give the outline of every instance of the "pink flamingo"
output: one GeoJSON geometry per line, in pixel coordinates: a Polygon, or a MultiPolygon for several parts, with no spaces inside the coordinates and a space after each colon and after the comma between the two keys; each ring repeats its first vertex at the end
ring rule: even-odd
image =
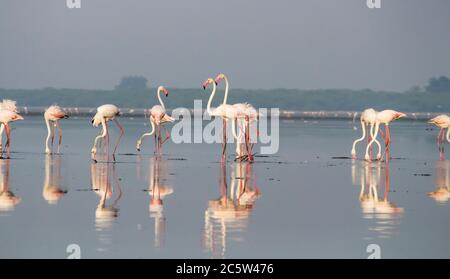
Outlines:
{"type": "Polygon", "coordinates": [[[376,139],[379,129],[380,124],[384,124],[385,126],[385,133],[384,137],[385,143],[385,148],[386,160],[390,160],[390,147],[391,141],[389,124],[393,121],[406,116],[406,114],[392,110],[383,110],[377,114],[376,124],[375,127],[375,131],[372,139],[366,148],[366,152],[365,159],[367,160],[371,160],[371,159],[368,153],[371,146],[376,139]]]}
{"type": "Polygon", "coordinates": [[[57,152],[58,153],[60,152],[60,148],[62,141],[62,130],[59,124],[59,120],[62,119],[70,117],[65,113],[63,109],[58,106],[54,105],[52,105],[45,111],[44,116],[45,121],[47,128],[48,134],[46,140],[46,144],[45,153],[47,154],[51,154],[51,151],[49,147],[49,141],[51,136],[51,144],[53,147],[54,138],[54,134],[55,132],[53,128],[55,127],[58,129],[59,133],[59,140],[57,152]]]}
{"type": "MultiPolygon", "coordinates": [[[[359,142],[363,141],[366,137],[366,131],[367,127],[371,127],[369,129],[369,133],[367,136],[367,142],[369,143],[374,136],[374,132],[373,130],[376,123],[377,116],[378,112],[371,108],[365,110],[361,113],[360,122],[361,122],[362,134],[361,138],[357,139],[353,142],[351,153],[352,159],[356,159],[356,144],[359,142]]],[[[377,144],[378,148],[377,160],[381,159],[381,146],[378,140],[375,137],[375,143],[377,144]]],[[[366,153],[366,157],[371,155],[371,150],[369,151],[370,155],[366,153]]]]}
{"type": "Polygon", "coordinates": [[[120,142],[120,140],[124,132],[122,127],[117,120],[116,117],[120,116],[120,111],[118,107],[114,105],[110,104],[105,104],[97,108],[97,112],[91,121],[94,127],[98,127],[101,123],[102,127],[102,134],[101,134],[95,138],[93,146],[91,150],[93,160],[95,161],[95,155],[97,152],[97,147],[96,147],[98,139],[103,139],[106,137],[108,148],[109,146],[109,138],[108,127],[107,122],[113,120],[120,129],[120,134],[116,144],[112,155],[115,162],[115,153],[120,142]]]}
{"type": "MultiPolygon", "coordinates": [[[[16,105],[16,101],[11,100],[7,99],[3,99],[2,103],[1,101],[0,104],[0,110],[8,110],[17,113],[19,113],[19,111],[16,105]]],[[[4,124],[0,124],[0,152],[2,149],[2,138],[5,127],[4,124]]]]}
{"type": "MultiPolygon", "coordinates": [[[[24,119],[22,116],[17,113],[13,111],[7,110],[0,110],[0,122],[6,131],[7,141],[5,145],[5,149],[7,149],[7,158],[10,158],[10,131],[9,122],[11,122],[24,119]]],[[[2,149],[0,153],[0,158],[3,158],[3,154],[4,150],[2,149]]]]}
{"type": "Polygon", "coordinates": [[[151,135],[155,133],[155,147],[157,152],[160,152],[160,149],[170,136],[166,130],[166,138],[162,141],[161,132],[161,126],[166,123],[175,121],[175,119],[167,114],[164,103],[162,101],[160,93],[163,92],[167,98],[169,91],[163,86],[159,86],[157,90],[157,97],[161,105],[155,105],[151,108],[150,113],[150,122],[152,127],[152,131],[148,133],[144,133],[138,140],[136,146],[137,151],[140,151],[140,147],[142,143],[143,138],[151,135]],[[157,135],[155,132],[155,128],[156,125],[157,131],[157,135]]]}
{"type": "Polygon", "coordinates": [[[434,124],[440,128],[440,131],[437,137],[436,141],[440,155],[440,159],[442,160],[443,159],[444,147],[444,130],[447,129],[447,133],[446,138],[450,143],[450,117],[444,114],[437,116],[428,121],[428,123],[434,124]]]}
{"type": "MultiPolygon", "coordinates": [[[[222,161],[226,160],[226,150],[227,138],[226,134],[227,128],[227,123],[229,119],[233,120],[235,117],[235,108],[231,105],[223,103],[216,108],[211,110],[211,104],[214,97],[216,91],[217,85],[214,79],[210,78],[203,82],[203,89],[206,89],[209,85],[213,84],[213,89],[209,98],[207,106],[207,111],[210,116],[219,117],[223,118],[223,132],[222,155],[222,161]]],[[[226,102],[226,97],[225,100],[226,102]]]]}
{"type": "MultiPolygon", "coordinates": [[[[237,157],[236,159],[240,160],[247,159],[252,162],[253,160],[252,152],[250,150],[249,139],[249,132],[250,118],[256,118],[253,114],[257,112],[256,111],[253,106],[247,103],[238,103],[232,105],[234,112],[234,119],[232,119],[232,125],[239,127],[239,119],[244,133],[245,147],[247,155],[242,153],[241,141],[242,141],[241,137],[237,137],[233,130],[233,134],[236,140],[236,147],[237,157]]],[[[216,76],[215,81],[216,84],[223,80],[225,81],[225,90],[224,97],[222,105],[227,105],[227,99],[229,91],[229,83],[228,79],[225,74],[221,73],[216,76]]]]}

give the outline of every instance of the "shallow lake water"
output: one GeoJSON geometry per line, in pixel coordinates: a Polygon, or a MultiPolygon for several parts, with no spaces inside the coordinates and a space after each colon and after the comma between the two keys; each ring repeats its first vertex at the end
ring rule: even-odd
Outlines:
{"type": "MultiPolygon", "coordinates": [[[[163,157],[153,157],[153,140],[145,141],[139,156],[134,149],[137,137],[148,128],[144,119],[120,119],[125,129],[116,164],[99,162],[95,165],[90,158],[90,147],[99,130],[91,126],[88,117],[61,121],[63,132],[62,155],[43,155],[46,130],[42,118],[28,117],[25,121],[13,123],[11,160],[0,160],[0,258],[67,258],[72,243],[79,246],[83,258],[368,258],[367,246],[371,244],[379,245],[382,258],[450,258],[450,219],[449,215],[450,181],[450,161],[440,161],[435,141],[438,131],[423,122],[398,121],[391,126],[393,159],[389,163],[344,159],[349,155],[352,141],[360,135],[360,129],[355,130],[355,122],[334,120],[309,121],[297,120],[280,120],[280,148],[277,154],[266,157],[257,157],[254,164],[236,163],[231,160],[223,167],[219,162],[220,144],[165,144],[163,157]]],[[[360,144],[357,157],[362,158],[363,148],[360,144]]],[[[111,141],[118,134],[113,130],[111,141]]]]}

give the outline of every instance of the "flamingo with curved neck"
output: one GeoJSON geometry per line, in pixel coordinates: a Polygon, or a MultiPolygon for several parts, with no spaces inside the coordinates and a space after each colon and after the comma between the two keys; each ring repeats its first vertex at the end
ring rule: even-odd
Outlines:
{"type": "Polygon", "coordinates": [[[384,124],[385,126],[385,148],[386,160],[387,162],[390,158],[390,147],[391,143],[390,130],[390,122],[406,116],[406,114],[392,110],[383,110],[377,114],[375,127],[375,131],[372,139],[369,143],[366,148],[366,153],[365,160],[370,160],[370,156],[368,154],[369,149],[376,139],[378,132],[380,129],[380,124],[384,124]]]}
{"type": "Polygon", "coordinates": [[[215,95],[217,87],[216,86],[216,82],[213,78],[208,78],[203,84],[203,88],[205,89],[211,84],[213,85],[213,89],[210,95],[207,106],[207,111],[210,116],[222,117],[223,121],[223,131],[222,154],[222,161],[224,161],[226,157],[227,134],[227,122],[230,118],[232,121],[235,117],[235,110],[233,106],[223,103],[213,110],[211,107],[212,101],[215,95]]]}
{"type": "MultiPolygon", "coordinates": [[[[356,159],[356,147],[357,143],[363,141],[366,137],[366,130],[369,125],[369,127],[368,144],[374,136],[374,126],[376,125],[376,121],[377,115],[378,112],[371,108],[368,109],[364,110],[361,114],[360,120],[362,129],[362,134],[361,138],[356,139],[353,143],[351,153],[352,159],[356,159]]],[[[376,143],[378,147],[378,152],[377,157],[378,161],[381,157],[381,146],[378,140],[375,137],[375,143],[376,143]]],[[[371,154],[370,155],[367,153],[365,157],[370,156],[371,154]]],[[[371,149],[370,151],[369,153],[371,153],[371,149]]]]}
{"type": "Polygon", "coordinates": [[[159,153],[161,149],[163,144],[168,140],[170,136],[167,130],[166,133],[166,138],[162,141],[161,130],[161,126],[166,123],[170,122],[174,122],[175,119],[168,115],[166,111],[164,103],[161,97],[161,92],[163,92],[167,98],[169,91],[163,86],[159,86],[157,90],[157,97],[160,105],[154,105],[150,110],[150,123],[152,127],[152,131],[143,134],[137,141],[136,146],[137,151],[140,151],[140,147],[142,143],[143,138],[150,135],[155,134],[155,152],[159,153]]]}
{"type": "MultiPolygon", "coordinates": [[[[253,161],[253,158],[251,150],[252,148],[250,142],[250,138],[249,134],[250,130],[250,118],[253,116],[250,111],[253,107],[253,106],[247,103],[237,103],[232,105],[233,109],[233,114],[232,120],[234,125],[238,127],[241,125],[243,127],[244,131],[245,147],[248,155],[244,157],[238,154],[236,158],[241,160],[244,159],[248,159],[249,161],[253,161]],[[240,120],[241,124],[237,121],[240,120]]],[[[228,79],[226,75],[221,73],[216,76],[215,81],[218,84],[221,80],[225,80],[225,90],[223,102],[223,105],[226,105],[229,91],[229,83],[228,79]]],[[[237,139],[236,145],[240,144],[237,139]]],[[[236,148],[237,152],[240,148],[236,148]]],[[[238,153],[242,153],[241,149],[238,153]]]]}

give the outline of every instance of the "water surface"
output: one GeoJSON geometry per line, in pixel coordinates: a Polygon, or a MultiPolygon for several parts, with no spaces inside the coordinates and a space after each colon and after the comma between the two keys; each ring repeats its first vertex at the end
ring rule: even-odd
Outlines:
{"type": "MultiPolygon", "coordinates": [[[[385,258],[424,258],[431,257],[446,258],[450,256],[449,189],[450,161],[440,161],[434,139],[438,131],[421,122],[398,121],[392,125],[392,160],[390,164],[338,158],[349,156],[352,141],[359,136],[360,130],[354,130],[354,124],[347,121],[320,121],[282,120],[280,130],[281,140],[279,154],[267,157],[258,157],[254,164],[228,162],[224,167],[218,162],[221,147],[216,144],[165,144],[162,158],[153,157],[153,140],[145,141],[140,157],[134,150],[136,138],[148,128],[142,119],[120,119],[126,130],[116,164],[92,163],[89,153],[93,139],[99,131],[91,126],[88,118],[71,119],[61,122],[64,132],[62,155],[43,155],[46,132],[42,118],[28,117],[25,121],[12,124],[12,159],[0,161],[0,258],[65,258],[67,245],[74,243],[80,246],[82,258],[248,258],[367,258],[366,246],[373,243],[381,246],[381,256],[385,258]]],[[[358,156],[362,157],[362,146],[358,146],[358,156]]],[[[112,141],[118,135],[112,131],[112,141]]]]}

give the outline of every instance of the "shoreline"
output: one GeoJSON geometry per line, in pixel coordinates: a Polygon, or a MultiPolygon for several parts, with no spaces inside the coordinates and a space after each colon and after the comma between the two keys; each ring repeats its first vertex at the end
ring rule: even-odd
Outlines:
{"type": "MultiPolygon", "coordinates": [[[[310,111],[288,110],[279,110],[279,119],[336,119],[358,121],[361,112],[353,111],[310,111]]],[[[96,111],[96,108],[88,107],[62,107],[69,115],[78,116],[85,116],[90,117],[94,115],[96,111]]],[[[420,121],[425,121],[444,113],[440,112],[406,112],[407,116],[403,119],[407,120],[420,121]]],[[[149,109],[137,108],[121,108],[120,111],[124,117],[145,117],[148,115],[149,109]]],[[[19,107],[20,113],[25,115],[36,116],[42,115],[46,109],[46,107],[26,107],[19,107]]],[[[194,113],[194,109],[186,109],[192,114],[194,113]]],[[[172,109],[166,109],[171,115],[172,113],[172,109]]],[[[270,114],[268,114],[268,115],[270,119],[270,114]]]]}

